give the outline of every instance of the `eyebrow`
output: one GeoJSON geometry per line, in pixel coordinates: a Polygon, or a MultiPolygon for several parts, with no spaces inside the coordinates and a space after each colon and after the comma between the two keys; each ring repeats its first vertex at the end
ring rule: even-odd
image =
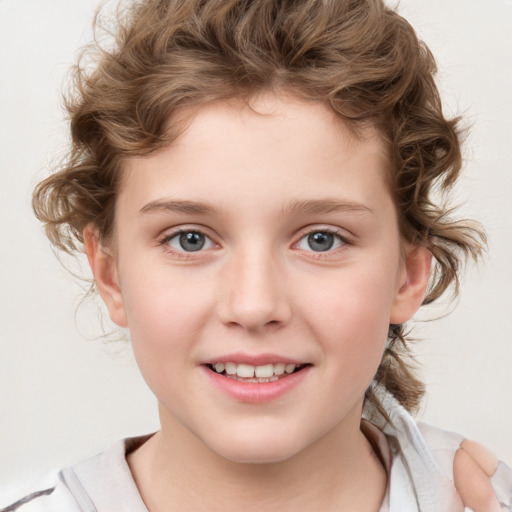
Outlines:
{"type": "Polygon", "coordinates": [[[335,199],[324,199],[302,200],[296,199],[289,202],[281,211],[282,214],[295,213],[301,212],[307,214],[325,214],[335,212],[364,212],[374,214],[374,211],[368,206],[361,203],[335,199]]]}
{"type": "MultiPolygon", "coordinates": [[[[374,213],[371,208],[363,204],[350,201],[346,201],[335,199],[313,199],[305,200],[293,199],[281,209],[281,215],[294,214],[325,214],[335,212],[361,212],[374,213]]],[[[183,200],[159,199],[148,203],[139,210],[141,214],[165,211],[206,216],[218,213],[218,209],[209,203],[183,200]]]]}
{"type": "Polygon", "coordinates": [[[189,214],[204,215],[210,215],[217,212],[215,207],[207,203],[183,200],[161,199],[159,200],[155,200],[150,202],[141,208],[140,213],[151,213],[155,212],[166,211],[189,214]]]}

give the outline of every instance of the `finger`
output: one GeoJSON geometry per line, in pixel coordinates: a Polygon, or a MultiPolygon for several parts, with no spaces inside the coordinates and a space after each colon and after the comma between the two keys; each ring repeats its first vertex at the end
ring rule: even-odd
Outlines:
{"type": "Polygon", "coordinates": [[[474,460],[484,471],[488,476],[492,476],[496,471],[499,462],[498,458],[485,447],[477,442],[469,440],[465,440],[461,445],[461,449],[462,447],[474,460]]]}
{"type": "Polygon", "coordinates": [[[457,451],[454,461],[454,480],[455,486],[465,506],[470,508],[475,512],[499,512],[500,508],[489,477],[486,473],[465,449],[462,448],[457,451]]]}

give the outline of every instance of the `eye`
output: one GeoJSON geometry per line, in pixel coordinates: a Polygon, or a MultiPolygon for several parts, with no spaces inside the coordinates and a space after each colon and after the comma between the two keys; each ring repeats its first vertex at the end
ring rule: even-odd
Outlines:
{"type": "Polygon", "coordinates": [[[311,232],[300,239],[297,245],[298,249],[317,252],[324,252],[341,247],[346,243],[342,237],[336,233],[326,230],[320,230],[311,232]]]}
{"type": "Polygon", "coordinates": [[[204,234],[198,231],[180,231],[177,233],[166,237],[162,242],[170,247],[174,250],[180,252],[195,252],[213,247],[214,244],[211,239],[204,234]]]}

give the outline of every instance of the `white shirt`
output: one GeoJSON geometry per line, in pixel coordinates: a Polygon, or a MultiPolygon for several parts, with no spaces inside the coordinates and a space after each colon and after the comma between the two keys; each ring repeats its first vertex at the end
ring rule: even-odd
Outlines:
{"type": "MultiPolygon", "coordinates": [[[[363,414],[362,429],[380,455],[388,474],[387,492],[379,512],[463,512],[463,506],[453,484],[453,462],[455,454],[464,438],[457,434],[440,430],[422,423],[416,423],[410,414],[387,392],[380,387],[373,390],[391,419],[390,424],[368,403],[363,414]]],[[[6,508],[0,509],[1,512],[148,512],[135,484],[126,460],[126,455],[144,443],[151,435],[120,440],[106,451],[77,463],[61,471],[55,476],[53,485],[33,494],[6,508]]],[[[512,512],[512,470],[501,460],[491,481],[502,510],[512,512]]]]}

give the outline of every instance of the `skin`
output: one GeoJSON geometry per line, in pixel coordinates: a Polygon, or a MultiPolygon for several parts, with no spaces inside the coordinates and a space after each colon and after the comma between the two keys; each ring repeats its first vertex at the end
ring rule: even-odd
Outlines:
{"type": "Polygon", "coordinates": [[[303,103],[291,96],[264,94],[252,100],[251,109],[240,103],[213,103],[198,109],[181,137],[158,155],[127,160],[116,206],[113,245],[103,248],[93,224],[84,231],[87,253],[99,289],[114,322],[130,330],[134,352],[143,376],[158,399],[162,429],[127,459],[144,501],[152,512],[175,508],[179,510],[339,510],[378,511],[386,485],[386,474],[359,427],[364,395],[379,365],[389,324],[407,322],[421,305],[429,278],[431,255],[425,248],[409,246],[400,240],[395,208],[386,184],[386,148],[376,132],[370,129],[358,140],[323,105],[303,103]],[[267,403],[249,404],[234,399],[215,388],[206,376],[204,362],[229,353],[257,354],[270,353],[309,364],[307,375],[288,394],[267,403]],[[181,247],[175,230],[204,233],[205,248],[189,253],[181,247]],[[334,232],[334,247],[327,251],[312,250],[307,234],[334,232]]]}
{"type": "Polygon", "coordinates": [[[484,447],[480,444],[470,440],[466,440],[461,445],[460,450],[456,453],[454,461],[454,482],[457,490],[465,506],[470,508],[474,512],[500,512],[501,509],[493,489],[490,478],[496,471],[498,464],[498,459],[484,447]]]}

